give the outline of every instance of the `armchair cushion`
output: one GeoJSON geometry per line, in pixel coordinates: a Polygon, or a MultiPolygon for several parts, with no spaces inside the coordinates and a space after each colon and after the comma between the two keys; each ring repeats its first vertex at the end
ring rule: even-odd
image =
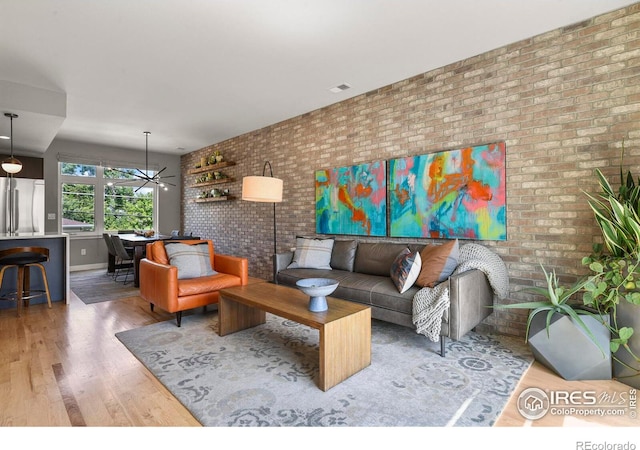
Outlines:
{"type": "Polygon", "coordinates": [[[166,243],[165,248],[169,261],[170,265],[177,267],[178,271],[178,279],[186,279],[197,278],[214,275],[217,273],[211,266],[211,261],[209,253],[209,247],[207,243],[189,245],[184,243],[166,243]]]}

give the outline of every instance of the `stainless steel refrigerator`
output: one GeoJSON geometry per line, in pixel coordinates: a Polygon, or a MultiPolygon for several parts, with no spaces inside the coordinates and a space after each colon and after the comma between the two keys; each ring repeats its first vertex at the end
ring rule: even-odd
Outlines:
{"type": "Polygon", "coordinates": [[[44,180],[38,179],[12,178],[8,177],[0,177],[0,218],[1,233],[44,233],[45,229],[45,210],[44,206],[45,190],[44,180]]]}

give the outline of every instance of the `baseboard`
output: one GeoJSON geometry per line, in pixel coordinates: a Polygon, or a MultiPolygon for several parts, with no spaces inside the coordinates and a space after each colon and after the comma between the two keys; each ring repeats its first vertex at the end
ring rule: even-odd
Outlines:
{"type": "Polygon", "coordinates": [[[70,269],[69,267],[70,272],[80,271],[91,270],[103,269],[107,270],[107,264],[105,263],[97,263],[95,264],[80,265],[70,266],[70,269]]]}

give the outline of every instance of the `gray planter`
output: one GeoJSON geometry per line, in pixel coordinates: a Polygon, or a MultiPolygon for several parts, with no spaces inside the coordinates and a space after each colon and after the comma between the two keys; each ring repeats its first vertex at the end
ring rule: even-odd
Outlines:
{"type": "MultiPolygon", "coordinates": [[[[629,346],[634,354],[640,355],[640,306],[632,304],[624,300],[616,307],[616,314],[618,327],[631,327],[635,330],[629,342],[629,346]]],[[[636,369],[632,369],[619,362],[614,360],[613,371],[614,378],[623,383],[638,389],[640,389],[640,363],[636,361],[626,349],[621,347],[615,354],[615,358],[636,369]]]]}
{"type": "MultiPolygon", "coordinates": [[[[536,314],[532,319],[528,342],[536,360],[540,362],[566,380],[603,380],[612,378],[612,362],[610,350],[610,334],[609,329],[593,317],[585,315],[579,316],[596,337],[599,347],[581,327],[575,324],[573,319],[566,315],[555,313],[552,318],[549,328],[549,334],[547,334],[546,323],[547,311],[536,314]]],[[[609,320],[608,316],[605,316],[605,322],[609,320]]]]}

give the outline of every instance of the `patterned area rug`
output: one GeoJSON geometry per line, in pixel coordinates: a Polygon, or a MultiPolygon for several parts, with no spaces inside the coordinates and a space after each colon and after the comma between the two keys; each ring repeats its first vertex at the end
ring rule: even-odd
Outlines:
{"type": "Polygon", "coordinates": [[[139,289],[133,286],[133,274],[129,275],[126,286],[123,282],[125,279],[124,275],[120,276],[116,282],[111,276],[106,274],[106,269],[92,270],[70,272],[70,286],[72,291],[86,304],[91,304],[100,302],[117,300],[128,297],[139,295],[139,289]]]}
{"type": "Polygon", "coordinates": [[[492,426],[521,378],[534,359],[521,340],[470,333],[463,341],[449,341],[446,358],[439,357],[439,345],[407,328],[374,320],[372,324],[372,364],[326,392],[317,388],[318,362],[318,331],[267,313],[267,324],[222,337],[217,334],[217,311],[185,317],[180,328],[170,321],[118,333],[117,337],[177,398],[204,426],[249,426],[253,427],[294,426],[469,426],[492,426]]]}

